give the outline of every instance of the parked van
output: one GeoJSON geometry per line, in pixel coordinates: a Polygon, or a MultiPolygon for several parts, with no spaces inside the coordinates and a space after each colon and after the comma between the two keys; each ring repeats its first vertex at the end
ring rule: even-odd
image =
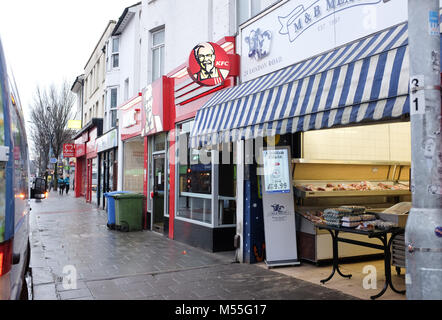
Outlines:
{"type": "Polygon", "coordinates": [[[25,279],[26,273],[29,267],[30,254],[29,233],[30,196],[29,165],[28,146],[24,120],[19,98],[13,78],[7,70],[1,40],[0,41],[0,299],[27,299],[27,285],[25,279]]]}

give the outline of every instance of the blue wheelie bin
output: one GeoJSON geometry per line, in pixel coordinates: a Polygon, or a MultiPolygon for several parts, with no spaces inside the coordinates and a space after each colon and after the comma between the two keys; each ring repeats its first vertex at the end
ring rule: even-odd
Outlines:
{"type": "Polygon", "coordinates": [[[113,196],[113,195],[120,194],[127,194],[132,192],[124,191],[115,191],[113,192],[104,193],[105,198],[106,196],[107,202],[107,208],[108,220],[107,227],[112,230],[114,230],[116,226],[115,205],[115,200],[113,196]]]}

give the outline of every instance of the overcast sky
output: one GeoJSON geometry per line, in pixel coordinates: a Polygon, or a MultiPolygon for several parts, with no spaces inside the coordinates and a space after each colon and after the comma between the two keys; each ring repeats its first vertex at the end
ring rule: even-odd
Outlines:
{"type": "Polygon", "coordinates": [[[125,8],[140,1],[133,0],[0,0],[0,33],[8,64],[13,70],[27,122],[29,118],[29,107],[37,85],[44,88],[53,84],[57,86],[65,80],[71,85],[76,77],[83,73],[83,69],[106,27],[109,20],[118,20],[125,8]]]}

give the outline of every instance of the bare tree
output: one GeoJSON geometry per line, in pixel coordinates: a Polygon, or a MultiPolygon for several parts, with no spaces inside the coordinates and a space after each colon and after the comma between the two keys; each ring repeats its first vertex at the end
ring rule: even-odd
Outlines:
{"type": "MultiPolygon", "coordinates": [[[[65,81],[58,90],[54,85],[46,90],[36,89],[34,100],[31,113],[31,123],[32,127],[31,134],[34,144],[34,150],[37,155],[37,160],[41,169],[45,172],[49,162],[49,154],[51,148],[55,159],[56,157],[58,160],[62,153],[63,144],[69,142],[74,135],[74,131],[67,128],[68,121],[71,117],[71,112],[75,101],[75,97],[70,90],[69,84],[65,81]]],[[[58,175],[57,168],[54,169],[54,190],[57,190],[57,180],[58,175]]]]}
{"type": "Polygon", "coordinates": [[[50,129],[49,124],[50,120],[48,111],[47,110],[47,100],[45,94],[41,92],[40,88],[37,88],[34,97],[34,101],[32,106],[31,115],[31,134],[30,136],[33,142],[33,148],[35,153],[37,157],[38,169],[39,174],[41,175],[45,173],[48,166],[50,153],[50,129]]]}

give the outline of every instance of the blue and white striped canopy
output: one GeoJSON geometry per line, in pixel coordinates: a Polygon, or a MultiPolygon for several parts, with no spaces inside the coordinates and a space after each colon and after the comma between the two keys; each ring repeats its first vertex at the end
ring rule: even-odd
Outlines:
{"type": "Polygon", "coordinates": [[[286,68],[228,89],[222,90],[211,98],[197,113],[190,138],[191,147],[217,144],[245,139],[326,128],[364,122],[377,121],[397,118],[409,112],[409,65],[408,42],[408,24],[404,23],[286,68]]]}

